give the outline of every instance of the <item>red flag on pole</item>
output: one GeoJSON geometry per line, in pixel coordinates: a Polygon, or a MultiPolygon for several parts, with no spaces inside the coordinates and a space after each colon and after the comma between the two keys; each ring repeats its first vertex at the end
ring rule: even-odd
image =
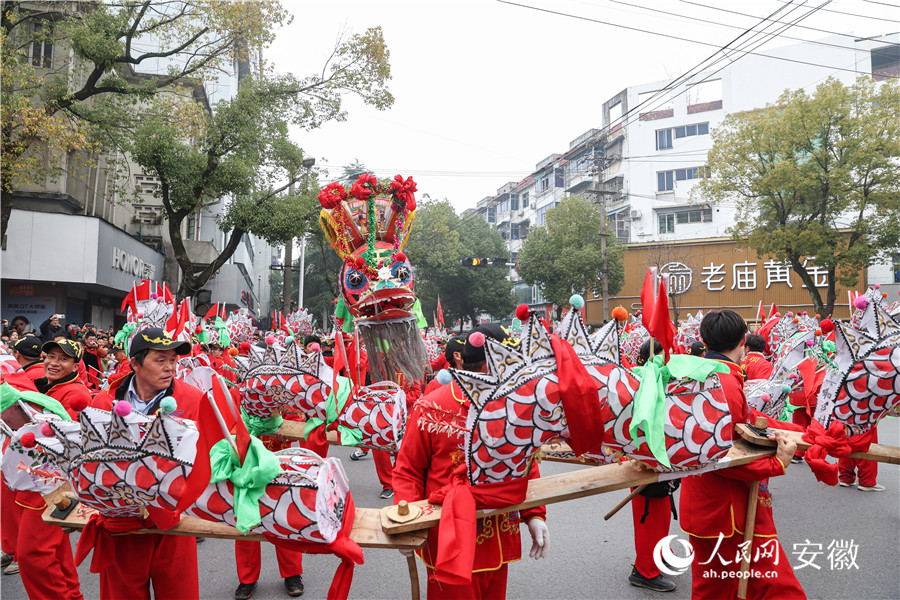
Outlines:
{"type": "Polygon", "coordinates": [[[653,317],[656,300],[654,293],[654,285],[652,269],[648,267],[640,294],[641,306],[641,319],[644,327],[650,330],[650,323],[653,317]]]}
{"type": "Polygon", "coordinates": [[[443,315],[440,297],[438,294],[437,307],[437,314],[438,320],[441,326],[443,327],[445,326],[444,317],[443,315]]]}
{"type": "Polygon", "coordinates": [[[770,319],[776,315],[777,311],[777,307],[775,303],[773,303],[768,314],[767,320],[768,319],[770,319]]]}
{"type": "Polygon", "coordinates": [[[131,307],[133,312],[137,312],[136,302],[140,301],[149,300],[152,288],[149,280],[143,280],[139,285],[135,284],[132,290],[123,300],[120,310],[124,312],[127,307],[131,307]]]}
{"type": "Polygon", "coordinates": [[[665,277],[661,277],[658,294],[655,300],[655,305],[648,329],[649,333],[661,343],[665,352],[666,361],[668,361],[670,351],[673,347],[675,334],[674,327],[669,315],[669,308],[665,277]]]}
{"type": "Polygon", "coordinates": [[[764,310],[764,305],[762,300],[761,299],[758,306],[758,310],[757,315],[758,319],[765,319],[766,317],[764,310]]]}

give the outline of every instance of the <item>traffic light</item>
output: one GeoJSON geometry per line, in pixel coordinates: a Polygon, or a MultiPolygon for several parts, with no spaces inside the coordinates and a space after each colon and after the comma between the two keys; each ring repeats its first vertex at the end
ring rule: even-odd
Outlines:
{"type": "Polygon", "coordinates": [[[461,264],[464,266],[480,267],[487,266],[488,262],[486,258],[476,257],[465,257],[461,260],[461,264]]]}

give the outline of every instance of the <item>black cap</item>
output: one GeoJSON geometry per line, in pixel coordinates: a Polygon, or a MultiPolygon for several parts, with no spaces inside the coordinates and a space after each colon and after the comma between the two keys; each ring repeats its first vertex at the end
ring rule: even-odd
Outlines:
{"type": "Polygon", "coordinates": [[[314,342],[317,343],[321,344],[322,342],[319,336],[315,335],[308,335],[304,340],[304,345],[307,345],[314,342]]]}
{"type": "Polygon", "coordinates": [[[43,344],[42,349],[43,352],[48,352],[54,348],[58,348],[65,353],[65,354],[78,360],[82,357],[82,349],[80,345],[73,341],[69,340],[62,340],[60,341],[50,341],[43,344]]]}
{"type": "Polygon", "coordinates": [[[177,355],[183,355],[190,354],[192,348],[190,342],[173,340],[172,337],[160,328],[146,328],[136,332],[130,343],[130,350],[129,355],[133,356],[137,353],[150,349],[155,350],[175,350],[177,355]]]}
{"type": "Polygon", "coordinates": [[[40,339],[32,335],[26,335],[18,340],[13,347],[13,349],[25,356],[32,358],[39,358],[41,355],[41,344],[40,339]]]}
{"type": "Polygon", "coordinates": [[[506,343],[511,339],[509,335],[499,324],[492,323],[488,323],[477,326],[468,334],[462,353],[462,358],[465,364],[475,364],[485,362],[486,358],[484,345],[480,346],[476,346],[471,343],[472,334],[479,332],[483,334],[485,338],[491,338],[502,343],[506,343]]]}
{"type": "Polygon", "coordinates": [[[462,352],[465,346],[465,336],[461,335],[456,335],[446,342],[444,354],[447,360],[452,367],[454,365],[453,354],[457,352],[462,352]]]}

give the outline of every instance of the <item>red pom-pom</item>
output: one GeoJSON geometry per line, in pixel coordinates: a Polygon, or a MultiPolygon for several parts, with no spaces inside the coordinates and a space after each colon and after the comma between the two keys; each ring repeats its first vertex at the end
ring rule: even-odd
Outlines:
{"type": "Polygon", "coordinates": [[[867,307],[868,303],[868,299],[863,296],[858,296],[854,302],[854,306],[858,309],[863,310],[867,307]]]}
{"type": "Polygon", "coordinates": [[[624,322],[628,317],[628,313],[626,309],[622,306],[618,306],[612,310],[612,316],[613,318],[620,322],[624,322]]]}
{"type": "Polygon", "coordinates": [[[70,408],[76,412],[80,412],[84,410],[89,405],[89,401],[86,397],[80,396],[73,399],[70,403],[70,408]]]}
{"type": "Polygon", "coordinates": [[[70,408],[76,412],[80,412],[86,409],[90,404],[90,399],[86,397],[80,396],[73,399],[70,403],[70,408]]]}
{"type": "Polygon", "coordinates": [[[874,287],[876,289],[880,289],[880,284],[875,284],[874,287]]]}
{"type": "Polygon", "coordinates": [[[265,341],[267,345],[271,346],[275,344],[276,338],[272,335],[268,335],[265,337],[265,341]]]}
{"type": "Polygon", "coordinates": [[[144,317],[144,313],[143,312],[139,312],[136,314],[136,318],[138,319],[142,319],[144,317]]]}
{"type": "Polygon", "coordinates": [[[794,316],[793,312],[790,312],[790,311],[785,315],[789,318],[793,318],[794,316]]]}
{"type": "Polygon", "coordinates": [[[247,341],[242,341],[240,345],[240,353],[245,354],[249,352],[251,347],[251,344],[247,341]]]}
{"type": "Polygon", "coordinates": [[[196,328],[195,326],[195,334],[200,334],[203,330],[201,326],[197,326],[196,328]]]}
{"type": "Polygon", "coordinates": [[[468,338],[468,342],[475,347],[482,347],[485,343],[485,337],[483,333],[476,331],[471,334],[468,338]]]}
{"type": "Polygon", "coordinates": [[[835,330],[835,325],[831,319],[826,318],[820,322],[820,328],[823,332],[827,334],[835,330]]]}
{"type": "Polygon", "coordinates": [[[50,437],[54,435],[53,429],[49,423],[45,422],[41,424],[40,429],[41,435],[44,437],[50,437]]]}
{"type": "Polygon", "coordinates": [[[883,298],[886,298],[888,296],[887,292],[883,292],[882,295],[883,298]]]}
{"type": "Polygon", "coordinates": [[[778,318],[782,318],[780,317],[782,316],[780,312],[776,312],[775,316],[778,318]]]}
{"type": "Polygon", "coordinates": [[[814,333],[815,333],[816,336],[821,336],[822,334],[822,330],[820,329],[816,329],[814,333]]]}
{"type": "Polygon", "coordinates": [[[404,262],[407,260],[407,256],[402,252],[398,252],[395,257],[397,262],[404,262]]]}
{"type": "Polygon", "coordinates": [[[231,356],[237,356],[239,353],[237,348],[233,348],[233,347],[228,349],[228,354],[231,356]]]}
{"type": "Polygon", "coordinates": [[[764,402],[769,402],[771,399],[771,395],[767,393],[763,393],[761,396],[761,400],[764,402]]]}
{"type": "Polygon", "coordinates": [[[36,438],[35,434],[31,432],[27,432],[20,437],[20,442],[24,447],[29,448],[33,448],[36,444],[36,438]]]}
{"type": "Polygon", "coordinates": [[[366,261],[364,256],[359,256],[355,259],[354,263],[357,269],[360,270],[364,269],[366,265],[366,261]]]}
{"type": "Polygon", "coordinates": [[[821,317],[819,313],[816,313],[815,316],[816,319],[820,319],[821,317]]]}
{"type": "Polygon", "coordinates": [[[321,348],[320,344],[316,343],[312,343],[309,348],[310,352],[317,352],[321,350],[321,348]]]}
{"type": "Polygon", "coordinates": [[[517,306],[515,313],[517,318],[522,321],[526,321],[529,317],[531,312],[529,306],[523,303],[517,306]]]}

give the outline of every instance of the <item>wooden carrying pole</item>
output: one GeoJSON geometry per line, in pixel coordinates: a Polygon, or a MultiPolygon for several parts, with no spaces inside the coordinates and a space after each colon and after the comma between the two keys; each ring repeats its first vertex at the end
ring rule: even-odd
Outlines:
{"type": "MultiPolygon", "coordinates": [[[[750,563],[758,502],[758,497],[760,485],[760,481],[754,481],[752,484],[748,501],[746,514],[741,567],[741,576],[739,580],[738,593],[737,595],[739,599],[746,600],[748,589],[750,570],[750,563]]],[[[767,426],[767,420],[763,417],[756,417],[755,426],[760,429],[765,429],[767,426]]]]}
{"type": "Polygon", "coordinates": [[[648,484],[643,484],[634,488],[628,496],[627,496],[621,501],[610,511],[604,516],[604,521],[608,520],[645,489],[648,484]]]}

